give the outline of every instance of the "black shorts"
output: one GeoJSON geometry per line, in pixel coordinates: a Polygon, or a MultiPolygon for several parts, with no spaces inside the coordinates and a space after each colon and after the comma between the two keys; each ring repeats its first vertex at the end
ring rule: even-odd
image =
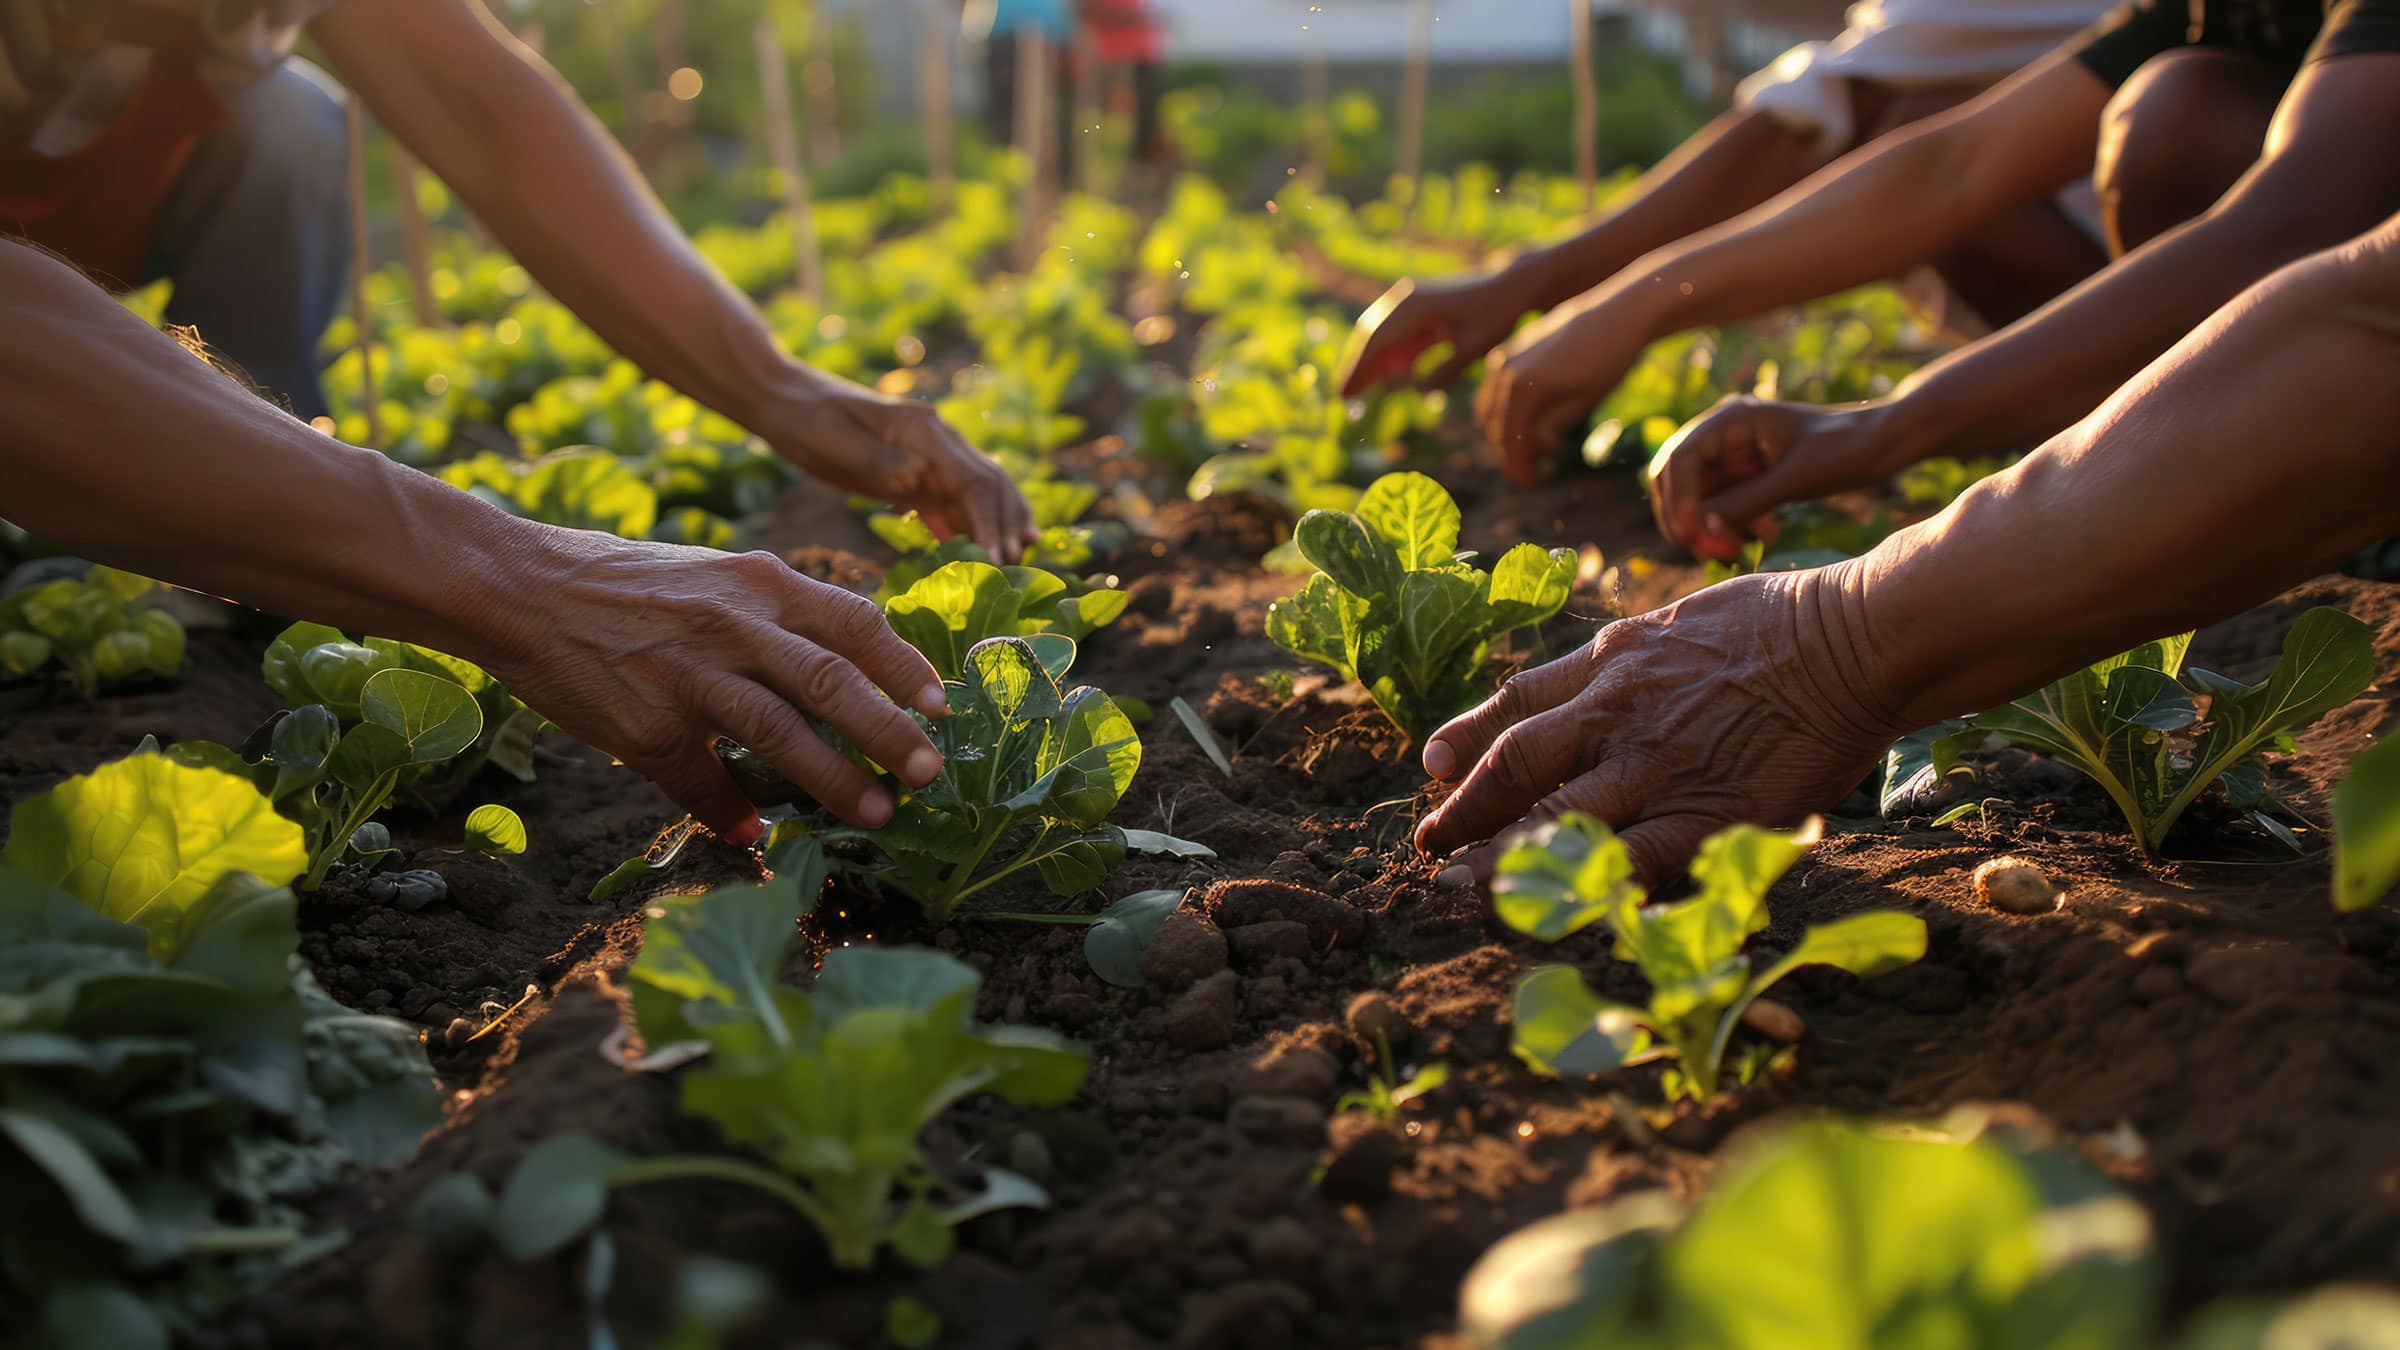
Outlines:
{"type": "Polygon", "coordinates": [[[2112,86],[2120,85],[2151,59],[2184,48],[2211,48],[2245,53],[2280,71],[2295,73],[2306,63],[2342,55],[2400,52],[2400,0],[2188,0],[2127,0],[2076,39],[2075,52],[2078,61],[2112,86]]]}

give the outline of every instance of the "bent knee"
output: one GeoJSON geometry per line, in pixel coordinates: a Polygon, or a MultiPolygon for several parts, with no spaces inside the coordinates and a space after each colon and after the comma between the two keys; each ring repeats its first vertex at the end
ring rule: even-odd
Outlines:
{"type": "Polygon", "coordinates": [[[2234,52],[2197,49],[2170,53],[2146,63],[2112,98],[2101,119],[2094,177],[2113,242],[2121,253],[2208,209],[2259,157],[2281,88],[2281,81],[2259,61],[2234,52]]]}

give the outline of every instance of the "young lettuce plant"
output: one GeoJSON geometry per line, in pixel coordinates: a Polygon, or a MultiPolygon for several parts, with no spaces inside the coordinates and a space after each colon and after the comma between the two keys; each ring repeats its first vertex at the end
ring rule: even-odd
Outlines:
{"type": "Polygon", "coordinates": [[[1576,569],[1574,552],[1522,543],[1503,555],[1490,574],[1455,556],[1461,513],[1444,489],[1421,473],[1386,474],[1366,491],[1355,513],[1313,510],[1300,520],[1294,536],[1302,555],[1320,570],[1297,595],[1274,604],[1266,618],[1266,634],[1287,652],[1330,666],[1363,686],[1393,723],[1414,741],[1474,703],[1489,687],[1482,675],[1493,638],[1555,615],[1567,599],[1576,569]]]}
{"type": "Polygon", "coordinates": [[[53,673],[81,699],[95,699],[103,686],[147,675],[170,679],[179,670],[186,647],[186,633],[172,614],[141,603],[157,586],[151,579],[96,565],[81,577],[66,577],[31,586],[0,599],[0,683],[33,679],[53,673]]]}
{"type": "MultiPolygon", "coordinates": [[[[1122,545],[1125,527],[1113,522],[1078,523],[1098,498],[1098,489],[1092,485],[1053,479],[1020,480],[1019,486],[1031,509],[1039,537],[1023,553],[1023,565],[1060,574],[1072,594],[1099,584],[1076,575],[1101,553],[1122,545]]],[[[916,511],[901,514],[879,513],[868,517],[869,529],[900,556],[887,571],[873,598],[884,604],[941,566],[954,561],[993,562],[986,550],[961,534],[939,539],[916,511]]]]}
{"type": "Polygon", "coordinates": [[[1955,766],[1959,752],[1996,743],[2020,746],[2057,760],[2092,778],[2120,809],[2144,853],[2155,853],[2186,810],[2220,780],[2229,802],[2281,831],[2260,809],[2268,800],[2260,751],[2291,749],[2293,732],[2360,695],[2374,682],[2375,662],[2371,629],[2358,619],[2328,607],[2304,613],[2285,635],[2280,660],[2265,680],[2249,686],[2210,671],[2183,668],[2191,633],[2156,640],[2077,672],[2028,697],[1970,719],[1966,730],[1933,741],[1927,770],[1936,782],[1955,766]],[[2188,755],[2179,751],[2168,733],[2197,728],[2188,755]],[[2205,719],[2196,708],[2194,692],[2210,699],[2205,719]]]}
{"type": "Polygon", "coordinates": [[[309,1233],[302,1203],[357,1163],[399,1162],[440,1116],[439,1094],[414,1028],[346,1010],[324,995],[300,958],[295,896],[284,885],[306,862],[299,830],[240,778],[139,753],[17,803],[0,860],[0,985],[0,1191],[9,1197],[0,1243],[0,1319],[36,1344],[73,1349],[167,1344],[197,1316],[262,1285],[323,1236],[309,1233]]]}
{"type": "Polygon", "coordinates": [[[1752,1350],[1942,1344],[1984,1350],[2103,1350],[2151,1344],[2161,1278],[2149,1221],[2140,1205],[2063,1159],[2024,1154],[1965,1119],[1946,1129],[1897,1131],[1830,1119],[1783,1127],[1738,1154],[1692,1210],[1657,1190],[1542,1220],[1497,1243],[1469,1272],[1460,1291],[1460,1330],[1476,1350],[1533,1350],[1603,1346],[1634,1350],[1752,1350]]]}
{"type": "Polygon", "coordinates": [[[773,884],[659,899],[645,928],[642,954],[628,973],[634,1020],[651,1060],[698,1061],[681,1071],[681,1105],[767,1161],[708,1155],[633,1158],[581,1133],[554,1137],[528,1155],[490,1210],[492,1232],[507,1255],[525,1261],[553,1254],[597,1227],[613,1187],[662,1181],[717,1180],[740,1183],[782,1200],[818,1227],[837,1267],[863,1271],[886,1246],[921,1268],[947,1259],[958,1223],[998,1208],[1047,1205],[1042,1188],[1012,1173],[989,1168],[981,1192],[958,1197],[925,1156],[918,1137],[949,1105],[981,1091],[1023,1106],[1058,1106],[1078,1090],[1089,1060],[1084,1050],[1043,1030],[978,1024],[973,1014],[981,976],[939,951],[865,946],[835,949],[807,990],[777,982],[826,870],[811,840],[773,884]]]}
{"type": "Polygon", "coordinates": [[[1066,582],[1039,568],[1020,566],[1000,568],[976,561],[949,562],[886,603],[885,614],[896,633],[921,651],[946,681],[962,679],[967,652],[987,638],[1024,637],[1055,678],[1062,678],[1074,659],[1077,643],[1124,612],[1128,595],[1119,589],[1096,589],[1070,596],[1066,582]]]}
{"type": "Polygon", "coordinates": [[[1756,972],[1741,944],[1768,924],[1766,892],[1819,836],[1816,821],[1789,835],[1740,824],[1709,837],[1690,866],[1697,893],[1683,902],[1648,904],[1623,843],[1594,818],[1571,811],[1509,848],[1498,864],[1494,893],[1498,917],[1514,930],[1549,942],[1601,922],[1615,935],[1614,955],[1637,964],[1653,989],[1645,1008],[1615,1004],[1591,992],[1573,966],[1540,967],[1520,979],[1514,997],[1514,1052],[1536,1072],[1563,1077],[1589,1077],[1659,1060],[1674,1061],[1665,1078],[1667,1095],[1706,1100],[1721,1088],[1726,1050],[1745,1010],[1771,986],[1802,965],[1824,964],[1869,977],[1920,959],[1926,946],[1923,920],[1900,912],[1870,912],[1810,928],[1788,956],[1756,972]]]}

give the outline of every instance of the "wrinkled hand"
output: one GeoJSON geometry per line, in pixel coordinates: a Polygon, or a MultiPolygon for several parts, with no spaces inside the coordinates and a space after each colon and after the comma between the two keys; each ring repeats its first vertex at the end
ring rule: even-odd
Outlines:
{"type": "Polygon", "coordinates": [[[929,404],[897,398],[811,371],[802,392],[787,401],[768,439],[786,458],[829,485],[917,511],[938,535],[968,534],[999,563],[1014,563],[1038,535],[1027,502],[998,462],[971,447],[929,404]]]}
{"type": "Polygon", "coordinates": [[[1475,419],[1486,443],[1497,453],[1506,476],[1521,489],[1537,485],[1541,471],[1577,422],[1587,417],[1617,387],[1647,344],[1637,326],[1620,323],[1604,306],[1577,304],[1559,307],[1490,354],[1475,402],[1475,419]]]}
{"type": "MultiPolygon", "coordinates": [[[[1620,832],[1643,875],[1655,881],[1688,860],[1704,837],[1734,822],[1787,825],[1846,796],[1905,730],[1886,709],[1898,705],[1857,662],[1869,652],[1839,598],[1845,568],[1741,577],[1706,589],[1663,610],[1609,624],[1584,651],[1521,673],[1480,706],[1436,731],[1423,752],[1426,769],[1437,779],[1463,779],[1454,793],[1418,826],[1419,852],[1438,857],[1567,810],[1589,812],[1620,832]]],[[[1478,881],[1489,877],[1497,844],[1460,860],[1478,881]]]]}
{"type": "Polygon", "coordinates": [[[1406,384],[1428,389],[1448,387],[1476,360],[1507,339],[1519,318],[1534,305],[1502,272],[1490,276],[1455,282],[1423,282],[1406,278],[1393,285],[1359,318],[1340,372],[1339,386],[1344,399],[1360,397],[1385,384],[1406,384]],[[1436,345],[1446,342],[1453,348],[1447,358],[1420,379],[1414,371],[1419,360],[1436,345]]]}
{"type": "Polygon", "coordinates": [[[1645,474],[1660,533],[1700,558],[1730,561],[1750,539],[1773,540],[1772,508],[1788,502],[1813,499],[1873,483],[1883,475],[1881,404],[1815,407],[1735,395],[1683,427],[1659,448],[1645,474]]]}
{"type": "Polygon", "coordinates": [[[790,781],[852,825],[879,827],[894,811],[889,793],[812,731],[802,713],[821,719],[912,788],[932,781],[942,758],[903,707],[939,717],[947,708],[938,674],[916,650],[894,634],[872,601],[801,576],[768,552],[733,555],[695,548],[557,530],[525,582],[497,601],[515,607],[507,634],[484,663],[511,691],[564,730],[648,776],[711,829],[741,844],[755,841],[761,822],[712,752],[714,738],[728,735],[766,758],[790,781]]]}

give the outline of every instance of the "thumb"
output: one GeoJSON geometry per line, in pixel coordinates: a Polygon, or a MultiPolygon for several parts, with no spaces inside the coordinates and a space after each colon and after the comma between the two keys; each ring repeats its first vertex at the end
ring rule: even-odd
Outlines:
{"type": "Polygon", "coordinates": [[[1770,515],[1773,509],[1788,502],[1812,495],[1801,476],[1788,467],[1789,461],[1785,460],[1770,465],[1757,475],[1728,485],[1721,491],[1705,498],[1700,505],[1700,514],[1713,533],[1719,526],[1748,528],[1753,535],[1759,533],[1752,524],[1770,515]]]}

